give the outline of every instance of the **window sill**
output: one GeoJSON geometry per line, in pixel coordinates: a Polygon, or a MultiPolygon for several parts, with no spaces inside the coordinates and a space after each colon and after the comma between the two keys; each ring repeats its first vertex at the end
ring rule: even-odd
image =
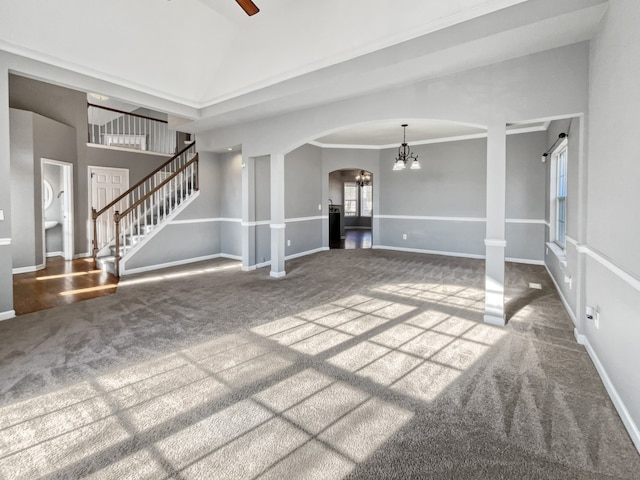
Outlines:
{"type": "Polygon", "coordinates": [[[562,265],[566,267],[567,263],[566,250],[562,248],[554,242],[547,242],[546,245],[549,250],[556,256],[558,260],[562,265]]]}

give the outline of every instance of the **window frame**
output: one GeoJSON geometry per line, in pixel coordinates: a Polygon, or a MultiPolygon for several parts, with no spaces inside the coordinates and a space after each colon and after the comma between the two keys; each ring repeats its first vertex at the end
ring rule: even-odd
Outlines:
{"type": "Polygon", "coordinates": [[[554,150],[551,156],[552,160],[551,169],[550,194],[550,232],[549,241],[555,243],[562,251],[566,250],[568,182],[568,142],[565,138],[554,150]]]}
{"type": "Polygon", "coordinates": [[[354,217],[373,218],[373,194],[372,190],[373,186],[372,184],[360,186],[355,182],[348,181],[350,182],[343,182],[343,199],[344,217],[354,217]],[[347,189],[352,187],[355,187],[355,199],[348,198],[347,189]],[[367,197],[371,208],[367,212],[363,206],[365,202],[367,197]],[[356,203],[352,214],[352,210],[348,207],[352,202],[356,203]],[[364,193],[365,189],[370,192],[368,198],[364,193]]]}

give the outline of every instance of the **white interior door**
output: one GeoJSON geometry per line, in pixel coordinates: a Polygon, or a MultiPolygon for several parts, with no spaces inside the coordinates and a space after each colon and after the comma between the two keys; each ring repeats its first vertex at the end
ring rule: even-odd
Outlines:
{"type": "MultiPolygon", "coordinates": [[[[90,207],[99,211],[116,199],[129,188],[129,169],[105,167],[92,167],[89,167],[89,173],[91,189],[90,198],[90,207]]],[[[114,238],[115,232],[113,221],[113,216],[116,210],[121,212],[129,206],[125,198],[110,208],[107,212],[100,216],[97,223],[98,244],[101,246],[106,244],[114,238]]]]}

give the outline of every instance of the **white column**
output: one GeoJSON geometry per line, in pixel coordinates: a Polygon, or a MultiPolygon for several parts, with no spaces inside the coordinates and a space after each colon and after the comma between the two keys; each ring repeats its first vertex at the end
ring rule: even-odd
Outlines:
{"type": "Polygon", "coordinates": [[[252,157],[243,157],[242,164],[242,222],[241,226],[242,234],[242,270],[247,271],[255,269],[256,261],[255,256],[256,248],[255,244],[256,240],[255,211],[255,159],[252,157]]]}
{"type": "MultiPolygon", "coordinates": [[[[586,151],[587,140],[586,136],[587,130],[584,116],[578,117],[579,123],[579,134],[578,185],[577,200],[578,204],[577,229],[577,266],[575,284],[576,292],[576,310],[575,314],[577,323],[574,332],[577,341],[581,344],[585,344],[586,326],[586,260],[586,252],[584,248],[587,238],[586,234],[587,228],[587,207],[588,203],[587,192],[587,187],[588,179],[586,151]]],[[[575,132],[567,130],[567,134],[571,137],[575,132]]],[[[574,192],[569,192],[569,195],[574,195],[574,192]]]]}
{"type": "Polygon", "coordinates": [[[506,192],[506,125],[504,121],[495,120],[488,126],[487,157],[487,215],[485,246],[486,250],[485,297],[485,308],[484,321],[489,324],[505,326],[504,291],[506,242],[505,238],[506,192]]]}
{"type": "Polygon", "coordinates": [[[285,206],[284,197],[285,193],[284,188],[285,182],[284,155],[280,154],[272,154],[270,158],[271,188],[271,269],[270,276],[280,278],[286,276],[285,265],[285,206]]]}
{"type": "Polygon", "coordinates": [[[10,178],[10,136],[9,113],[9,86],[8,67],[4,58],[0,54],[0,210],[2,210],[2,216],[0,220],[0,320],[14,317],[13,302],[12,257],[11,243],[18,239],[12,237],[10,195],[11,191],[10,178]]]}

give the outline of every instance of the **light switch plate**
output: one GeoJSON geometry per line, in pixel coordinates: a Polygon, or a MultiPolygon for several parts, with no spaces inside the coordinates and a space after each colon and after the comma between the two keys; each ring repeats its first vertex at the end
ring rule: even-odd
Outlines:
{"type": "Polygon", "coordinates": [[[0,221],[4,221],[5,220],[4,215],[4,210],[0,209],[0,221]]]}

